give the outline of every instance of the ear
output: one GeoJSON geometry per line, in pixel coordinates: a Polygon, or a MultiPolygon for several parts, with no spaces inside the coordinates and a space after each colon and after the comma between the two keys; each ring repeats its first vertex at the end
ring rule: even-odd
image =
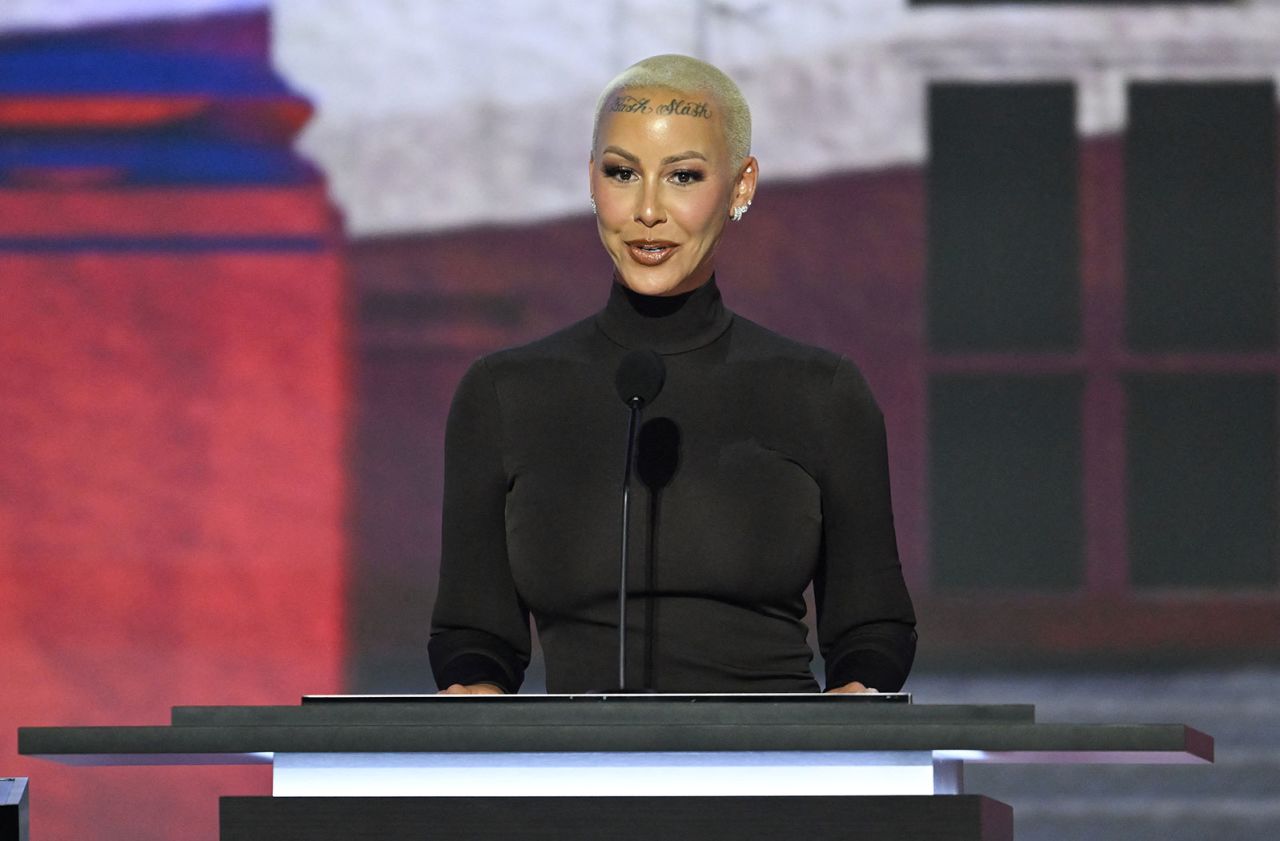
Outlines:
{"type": "Polygon", "coordinates": [[[756,159],[752,156],[748,156],[741,165],[735,184],[730,208],[749,204],[753,199],[756,190],[759,167],[756,159]]]}

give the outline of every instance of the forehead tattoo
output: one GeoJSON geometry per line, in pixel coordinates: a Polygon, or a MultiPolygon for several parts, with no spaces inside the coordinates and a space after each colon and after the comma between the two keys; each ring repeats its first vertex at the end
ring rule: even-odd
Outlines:
{"type": "Polygon", "coordinates": [[[607,110],[614,113],[656,113],[660,115],[676,115],[707,119],[712,119],[713,112],[706,100],[689,100],[681,98],[673,98],[668,101],[655,103],[650,97],[638,97],[628,94],[620,94],[615,97],[607,110]]]}

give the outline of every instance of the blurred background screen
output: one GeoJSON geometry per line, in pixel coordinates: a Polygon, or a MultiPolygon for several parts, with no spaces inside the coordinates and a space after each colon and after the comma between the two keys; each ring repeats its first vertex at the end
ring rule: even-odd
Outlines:
{"type": "MultiPolygon", "coordinates": [[[[30,775],[32,820],[41,838],[215,839],[218,795],[269,792],[266,768],[65,768],[16,756],[18,725],[163,723],[174,704],[294,704],[302,693],[435,691],[425,652],[439,550],[443,426],[453,388],[472,359],[586,316],[604,304],[612,269],[591,221],[586,180],[593,104],[602,85],[644,55],[679,51],[712,61],[734,77],[752,105],[762,184],[750,215],[724,237],[717,276],[729,307],[782,333],[847,354],[867,375],[887,418],[899,549],[920,620],[920,655],[907,688],[921,702],[1035,702],[1042,720],[1186,721],[1219,737],[1215,768],[971,769],[968,788],[1013,804],[1021,839],[1255,838],[1280,836],[1280,559],[1277,554],[1278,107],[1280,0],[1140,3],[696,0],[492,0],[3,0],[0,20],[0,775],[30,775]]],[[[524,691],[543,687],[536,658],[524,691]]]]}

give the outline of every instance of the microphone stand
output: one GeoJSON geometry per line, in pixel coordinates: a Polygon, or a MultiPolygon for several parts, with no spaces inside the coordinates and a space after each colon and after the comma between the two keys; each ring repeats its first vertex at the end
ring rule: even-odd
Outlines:
{"type": "Polygon", "coordinates": [[[656,397],[662,389],[665,378],[665,368],[661,357],[652,350],[634,349],[624,355],[615,374],[615,386],[619,396],[629,410],[628,438],[622,490],[621,535],[618,599],[619,603],[618,650],[618,692],[626,692],[627,589],[630,515],[630,491],[638,441],[639,418],[642,408],[656,397]]]}
{"type": "Polygon", "coordinates": [[[626,681],[627,592],[628,578],[630,491],[639,418],[643,401],[638,397],[634,397],[627,402],[630,410],[628,428],[628,440],[622,492],[620,564],[619,605],[618,686],[620,691],[627,692],[626,681]]]}

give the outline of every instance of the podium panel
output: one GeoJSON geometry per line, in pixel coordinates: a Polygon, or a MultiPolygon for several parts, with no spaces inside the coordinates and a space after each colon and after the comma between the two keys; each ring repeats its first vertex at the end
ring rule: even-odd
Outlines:
{"type": "Polygon", "coordinates": [[[397,798],[345,797],[223,797],[220,801],[220,841],[351,841],[376,838],[380,841],[493,841],[517,838],[530,841],[653,841],[776,841],[781,838],[802,838],[806,841],[900,841],[917,838],[933,841],[1013,841],[1013,815],[1010,806],[985,797],[968,795],[926,796],[806,797],[461,797],[397,798]]]}

